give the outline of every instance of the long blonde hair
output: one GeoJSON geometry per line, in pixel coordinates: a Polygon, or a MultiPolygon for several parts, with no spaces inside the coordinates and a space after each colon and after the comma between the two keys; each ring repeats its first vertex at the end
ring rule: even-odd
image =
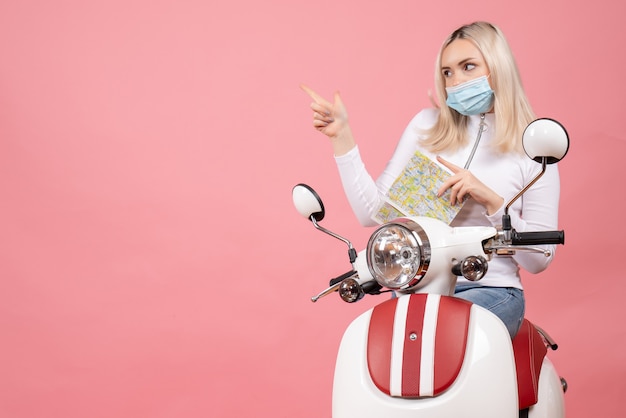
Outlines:
{"type": "Polygon", "coordinates": [[[495,26],[486,22],[475,22],[456,29],[444,42],[437,57],[435,71],[435,81],[437,101],[440,105],[440,114],[434,126],[425,132],[421,143],[433,152],[457,149],[468,142],[467,131],[468,117],[460,114],[445,105],[446,99],[445,81],[441,69],[441,58],[444,49],[456,39],[466,39],[472,41],[481,53],[489,69],[491,85],[494,92],[494,108],[496,127],[494,147],[501,152],[523,152],[521,137],[526,126],[536,118],[527,99],[513,54],[502,32],[495,26]]]}

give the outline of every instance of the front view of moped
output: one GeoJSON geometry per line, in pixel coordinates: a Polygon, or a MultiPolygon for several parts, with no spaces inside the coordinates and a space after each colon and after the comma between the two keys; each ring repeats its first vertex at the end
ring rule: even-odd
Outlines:
{"type": "Polygon", "coordinates": [[[452,227],[437,219],[426,217],[401,217],[379,226],[371,235],[366,248],[357,253],[349,240],[319,225],[326,213],[322,201],[312,188],[304,184],[295,185],[292,192],[294,204],[301,215],[310,220],[317,229],[347,244],[351,269],[330,281],[329,287],[312,298],[314,302],[325,296],[337,293],[346,302],[355,302],[368,295],[391,294],[384,301],[360,315],[351,323],[343,335],[336,362],[333,386],[332,413],[333,418],[403,417],[565,417],[564,394],[567,386],[545,354],[558,346],[543,330],[526,320],[513,341],[503,322],[488,310],[453,296],[457,277],[477,282],[487,273],[490,261],[497,257],[509,257],[517,252],[531,252],[551,255],[542,245],[564,244],[564,231],[517,232],[511,226],[508,210],[545,172],[547,165],[560,161],[568,152],[569,140],[566,130],[552,119],[538,119],[530,124],[524,132],[523,143],[527,155],[542,165],[539,174],[506,204],[501,227],[452,227]]]}

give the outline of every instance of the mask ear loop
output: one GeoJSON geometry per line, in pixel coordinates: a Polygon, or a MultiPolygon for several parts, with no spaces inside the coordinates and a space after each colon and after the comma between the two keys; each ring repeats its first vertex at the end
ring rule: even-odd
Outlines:
{"type": "Polygon", "coordinates": [[[468,169],[473,159],[475,153],[479,144],[482,134],[486,125],[485,121],[485,113],[481,113],[480,115],[481,121],[479,126],[479,130],[474,145],[466,163],[465,164],[464,169],[468,169]]]}

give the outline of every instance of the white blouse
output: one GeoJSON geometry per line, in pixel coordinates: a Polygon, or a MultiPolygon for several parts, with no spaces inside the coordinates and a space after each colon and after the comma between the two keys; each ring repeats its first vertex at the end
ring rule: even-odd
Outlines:
{"type": "MultiPolygon", "coordinates": [[[[431,127],[435,122],[438,115],[438,109],[425,109],[414,117],[405,130],[392,157],[381,175],[374,181],[363,164],[358,147],[341,156],[335,157],[344,189],[353,210],[362,225],[371,227],[377,223],[372,218],[383,204],[385,194],[413,156],[418,150],[435,161],[436,155],[422,148],[418,142],[422,130],[431,127]]],[[[541,166],[526,156],[513,153],[503,154],[498,152],[491,146],[495,125],[495,115],[487,114],[485,118],[486,127],[468,170],[482,182],[504,198],[506,204],[513,197],[540,172],[541,166]]],[[[560,182],[557,164],[548,165],[545,174],[519,199],[509,209],[512,227],[519,232],[530,231],[553,230],[558,229],[558,209],[560,190],[560,182]]],[[[539,253],[518,252],[512,257],[496,257],[491,261],[486,275],[478,284],[485,286],[522,288],[519,273],[519,266],[531,273],[539,273],[549,265],[553,258],[556,245],[541,246],[551,251],[552,255],[547,257],[539,253]]],[[[504,206],[492,215],[487,215],[484,207],[469,198],[450,226],[497,226],[501,224],[504,206]]],[[[471,116],[468,126],[468,145],[454,152],[442,152],[440,156],[458,166],[463,167],[468,159],[479,130],[480,116],[471,116]]],[[[459,278],[459,283],[467,281],[459,278]]]]}

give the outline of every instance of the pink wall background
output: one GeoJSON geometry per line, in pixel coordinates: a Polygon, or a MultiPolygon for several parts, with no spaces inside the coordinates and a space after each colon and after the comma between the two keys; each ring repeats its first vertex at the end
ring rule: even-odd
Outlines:
{"type": "Polygon", "coordinates": [[[329,145],[311,126],[310,100],[297,86],[303,81],[327,96],[340,88],[370,172],[378,175],[410,117],[427,104],[435,55],[442,39],[460,24],[483,18],[502,26],[514,50],[537,115],[556,118],[567,127],[572,140],[568,158],[561,163],[562,185],[561,225],[566,231],[566,243],[548,272],[526,278],[528,317],[550,331],[562,347],[550,357],[571,385],[567,397],[568,417],[620,417],[620,399],[626,388],[625,330],[621,262],[624,233],[619,169],[626,151],[623,129],[624,89],[621,77],[624,66],[623,5],[614,1],[575,2],[530,0],[522,3],[447,1],[445,5],[412,1],[356,2],[234,1],[230,2],[114,0],[88,2],[27,0],[0,4],[0,336],[0,417],[328,417],[334,358],[344,327],[377,300],[348,305],[332,297],[313,305],[308,298],[323,288],[328,278],[348,269],[344,246],[314,230],[291,206],[291,187],[298,182],[309,182],[323,196],[328,210],[325,226],[351,238],[360,249],[371,231],[357,225],[341,189],[329,145]]]}

